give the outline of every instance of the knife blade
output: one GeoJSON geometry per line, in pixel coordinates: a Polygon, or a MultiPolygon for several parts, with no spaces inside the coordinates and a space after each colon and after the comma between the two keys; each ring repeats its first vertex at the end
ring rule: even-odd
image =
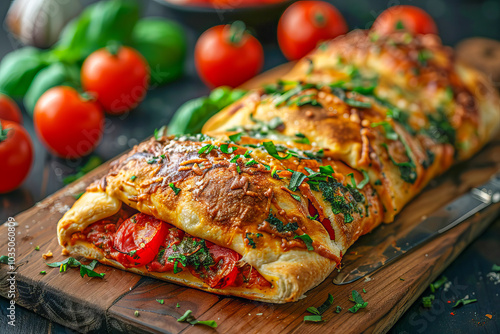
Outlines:
{"type": "MultiPolygon", "coordinates": [[[[404,235],[396,239],[389,229],[385,234],[383,230],[380,235],[386,236],[381,243],[376,240],[369,240],[374,236],[368,236],[366,241],[367,247],[374,246],[370,252],[362,252],[367,253],[352,261],[342,268],[333,279],[333,283],[339,285],[351,283],[365,276],[398,259],[406,254],[456,226],[476,214],[494,206],[500,208],[500,172],[497,172],[487,183],[475,188],[454,200],[425,218],[416,226],[404,235]]],[[[382,225],[379,229],[384,228],[382,225]]]]}

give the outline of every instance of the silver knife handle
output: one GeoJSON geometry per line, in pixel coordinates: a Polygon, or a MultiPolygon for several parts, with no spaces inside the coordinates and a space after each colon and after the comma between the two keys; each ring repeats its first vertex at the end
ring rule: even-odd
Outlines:
{"type": "Polygon", "coordinates": [[[498,172],[491,177],[490,181],[478,187],[472,189],[471,191],[474,197],[486,204],[496,203],[500,202],[500,172],[498,172]]]}

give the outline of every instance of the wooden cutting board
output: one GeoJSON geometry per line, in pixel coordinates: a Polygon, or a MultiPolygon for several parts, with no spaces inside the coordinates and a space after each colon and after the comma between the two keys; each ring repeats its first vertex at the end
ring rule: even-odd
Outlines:
{"type": "MultiPolygon", "coordinates": [[[[56,239],[56,223],[75,201],[73,196],[83,191],[88,184],[105,174],[108,168],[108,162],[24,212],[16,216],[16,303],[65,326],[83,332],[143,332],[178,333],[182,332],[261,333],[298,332],[302,333],[325,332],[356,333],[363,332],[386,332],[425,289],[495,217],[495,211],[477,215],[399,260],[383,268],[369,277],[347,285],[337,286],[332,283],[334,273],[299,302],[277,305],[249,301],[244,299],[220,296],[130,273],[102,265],[97,266],[96,271],[106,273],[105,278],[81,278],[77,269],[71,269],[64,273],[45,265],[42,254],[50,250],[55,254],[48,262],[62,261],[64,257],[56,239]],[[329,292],[334,296],[334,306],[324,314],[325,323],[304,323],[303,318],[307,307],[320,305],[326,298],[329,292]],[[193,326],[175,321],[189,308],[199,320],[216,320],[219,326],[216,330],[203,326],[193,326]],[[349,300],[352,290],[363,291],[362,295],[368,306],[354,314],[347,311],[353,304],[349,300]],[[344,310],[338,314],[334,311],[336,305],[340,305],[344,310]],[[155,299],[164,299],[164,305],[159,304],[155,299]],[[140,316],[133,315],[137,309],[140,316]],[[46,275],[39,274],[45,269],[46,275]]],[[[419,222],[422,218],[471,188],[484,182],[496,171],[500,169],[500,136],[468,162],[458,165],[434,182],[405,208],[393,224],[381,226],[373,232],[369,239],[391,243],[398,234],[403,233],[419,222]]],[[[244,85],[247,89],[271,81],[288,71],[290,63],[263,74],[244,85]]],[[[0,264],[0,294],[7,298],[9,287],[6,279],[11,276],[8,265],[0,264]]],[[[371,250],[363,237],[350,250],[351,254],[362,256],[371,250]]],[[[0,255],[7,255],[7,227],[5,223],[0,229],[1,242],[0,255]]]]}

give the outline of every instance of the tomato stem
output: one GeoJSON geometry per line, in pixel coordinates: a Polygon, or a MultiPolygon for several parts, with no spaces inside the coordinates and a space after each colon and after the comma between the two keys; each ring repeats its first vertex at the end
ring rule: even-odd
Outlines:
{"type": "Polygon", "coordinates": [[[121,44],[121,43],[115,40],[114,40],[107,42],[106,48],[109,53],[114,56],[118,56],[117,55],[122,45],[121,44]]]}
{"type": "Polygon", "coordinates": [[[7,139],[7,135],[10,130],[12,130],[11,128],[7,129],[4,129],[1,123],[1,120],[0,123],[0,142],[2,142],[6,140],[7,139]]]}
{"type": "Polygon", "coordinates": [[[236,44],[240,43],[244,35],[246,30],[246,26],[244,22],[240,21],[235,21],[230,25],[229,32],[230,36],[229,37],[229,42],[232,44],[236,44]]]}

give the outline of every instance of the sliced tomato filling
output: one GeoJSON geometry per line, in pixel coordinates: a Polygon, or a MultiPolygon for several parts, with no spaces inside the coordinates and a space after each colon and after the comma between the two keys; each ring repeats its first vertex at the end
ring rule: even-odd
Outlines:
{"type": "Polygon", "coordinates": [[[82,233],[85,239],[105,251],[107,257],[117,261],[127,268],[145,266],[149,272],[174,272],[174,274],[187,270],[211,287],[221,289],[228,286],[239,286],[264,288],[272,285],[256,270],[248,264],[240,262],[241,256],[232,250],[190,235],[172,225],[148,215],[141,213],[137,213],[124,220],[113,217],[96,222],[87,227],[82,233]]]}
{"type": "Polygon", "coordinates": [[[326,218],[321,219],[318,214],[318,211],[310,201],[309,202],[308,207],[309,213],[311,217],[316,217],[316,220],[320,221],[327,231],[329,235],[331,240],[335,240],[335,232],[329,219],[325,217],[326,218]]]}

